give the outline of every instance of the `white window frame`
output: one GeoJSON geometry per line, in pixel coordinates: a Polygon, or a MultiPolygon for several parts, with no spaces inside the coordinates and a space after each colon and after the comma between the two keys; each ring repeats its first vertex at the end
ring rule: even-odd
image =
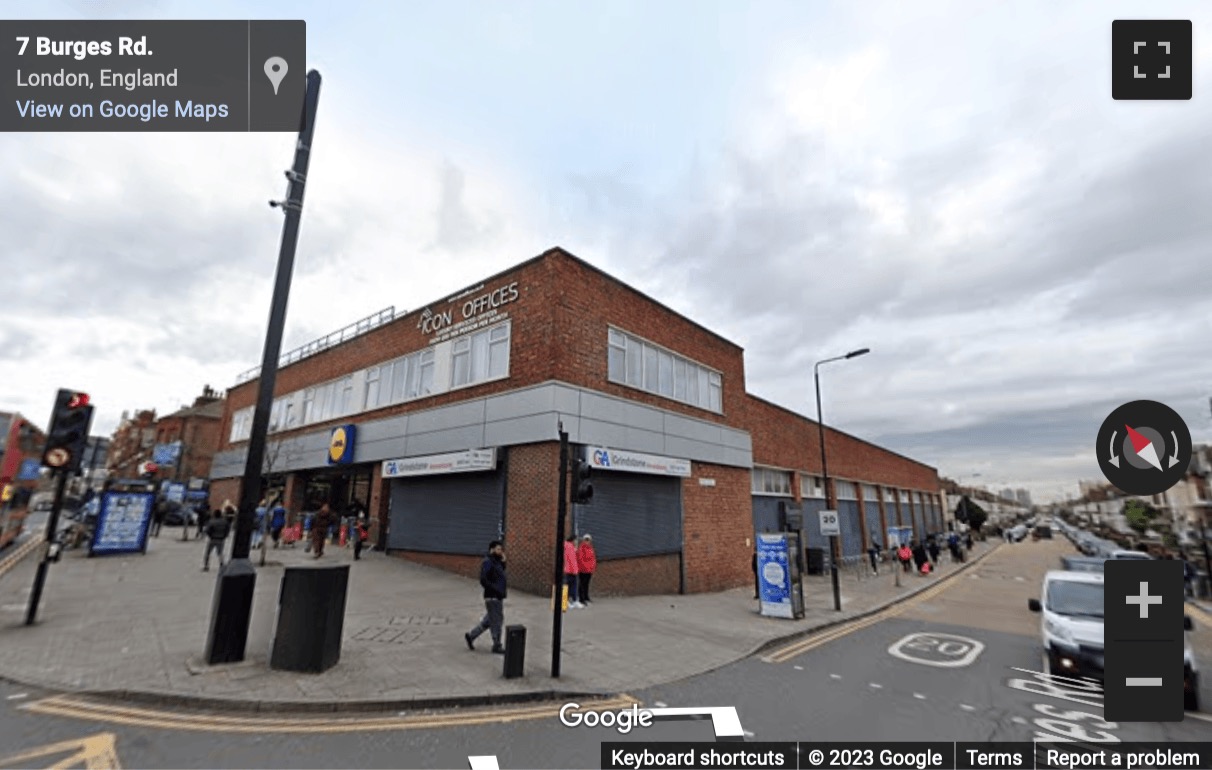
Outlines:
{"type": "Polygon", "coordinates": [[[607,329],[607,378],[610,382],[632,388],[718,414],[723,414],[723,377],[721,372],[630,332],[612,326],[607,329]]]}
{"type": "Polygon", "coordinates": [[[800,474],[801,498],[806,499],[826,499],[823,487],[823,478],[812,474],[802,473],[800,474]]]}
{"type": "Polygon", "coordinates": [[[787,470],[760,466],[755,466],[751,473],[751,493],[755,495],[785,497],[793,497],[792,482],[792,472],[787,470]]]}
{"type": "Polygon", "coordinates": [[[857,501],[858,497],[857,490],[857,484],[852,481],[834,478],[835,496],[837,500],[842,500],[857,501]]]}

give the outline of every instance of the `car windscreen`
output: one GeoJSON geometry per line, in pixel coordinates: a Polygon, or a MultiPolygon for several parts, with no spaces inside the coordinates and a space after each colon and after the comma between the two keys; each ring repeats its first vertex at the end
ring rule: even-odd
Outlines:
{"type": "Polygon", "coordinates": [[[1046,598],[1048,610],[1054,613],[1074,617],[1103,618],[1104,585],[1100,583],[1092,583],[1058,580],[1050,583],[1046,598]]]}

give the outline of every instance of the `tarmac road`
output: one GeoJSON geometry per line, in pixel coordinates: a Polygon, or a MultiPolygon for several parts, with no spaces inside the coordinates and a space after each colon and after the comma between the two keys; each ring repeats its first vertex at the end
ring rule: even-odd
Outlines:
{"type": "MultiPolygon", "coordinates": [[[[972,570],[877,615],[852,622],[691,679],[618,698],[603,706],[616,711],[635,701],[649,707],[735,706],[748,741],[1027,741],[1066,737],[1086,741],[1212,741],[1212,717],[1194,713],[1181,723],[1107,723],[1102,720],[1101,692],[1095,685],[1049,680],[1044,672],[1038,635],[1039,617],[1026,609],[1027,599],[1036,596],[1044,572],[1072,548],[1064,539],[1005,546],[972,570]]],[[[711,721],[663,722],[625,734],[609,728],[566,727],[557,718],[559,703],[426,713],[294,715],[192,713],[125,704],[96,704],[75,695],[55,698],[0,684],[0,767],[49,767],[73,752],[95,757],[88,767],[469,767],[468,756],[494,755],[500,768],[599,767],[601,741],[713,741],[711,721]],[[48,746],[54,749],[36,757],[11,757],[48,746]]],[[[1212,640],[1212,617],[1192,609],[1196,655],[1207,668],[1212,640]]]]}

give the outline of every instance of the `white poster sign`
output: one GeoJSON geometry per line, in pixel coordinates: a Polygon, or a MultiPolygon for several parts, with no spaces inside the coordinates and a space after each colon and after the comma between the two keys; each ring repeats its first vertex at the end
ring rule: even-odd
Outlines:
{"type": "Polygon", "coordinates": [[[492,470],[496,468],[496,449],[481,449],[383,461],[383,478],[390,478],[492,470]]]}
{"type": "Polygon", "coordinates": [[[597,447],[587,447],[588,464],[595,469],[687,477],[691,477],[691,461],[687,460],[597,447]]]}

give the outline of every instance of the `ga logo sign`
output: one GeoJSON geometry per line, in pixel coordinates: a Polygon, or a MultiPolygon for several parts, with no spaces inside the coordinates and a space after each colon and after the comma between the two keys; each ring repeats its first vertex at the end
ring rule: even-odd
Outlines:
{"type": "Polygon", "coordinates": [[[611,467],[609,455],[606,450],[599,449],[593,452],[593,464],[599,467],[604,467],[608,468],[611,467]]]}
{"type": "Polygon", "coordinates": [[[338,464],[349,464],[353,462],[355,444],[356,426],[351,424],[334,427],[331,434],[327,461],[329,465],[338,464]]]}

